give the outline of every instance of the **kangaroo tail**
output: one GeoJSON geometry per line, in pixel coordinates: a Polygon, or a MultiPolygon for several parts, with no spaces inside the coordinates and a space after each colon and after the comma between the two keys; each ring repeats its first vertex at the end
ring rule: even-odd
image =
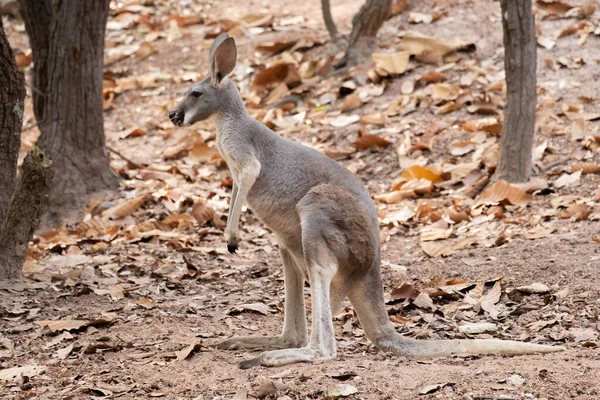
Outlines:
{"type": "Polygon", "coordinates": [[[506,340],[491,339],[455,340],[416,340],[405,337],[396,332],[393,325],[389,320],[383,297],[383,291],[378,262],[360,280],[350,287],[349,296],[357,313],[362,326],[368,338],[380,349],[400,355],[412,357],[436,357],[452,355],[475,355],[492,354],[515,355],[558,352],[566,349],[561,346],[552,346],[506,340]]]}
{"type": "Polygon", "coordinates": [[[393,331],[391,334],[382,336],[376,341],[376,345],[381,349],[399,355],[413,357],[437,357],[453,355],[483,355],[487,354],[518,355],[538,353],[549,353],[563,351],[566,349],[562,346],[552,346],[507,340],[491,339],[455,340],[417,340],[406,338],[393,331]]]}

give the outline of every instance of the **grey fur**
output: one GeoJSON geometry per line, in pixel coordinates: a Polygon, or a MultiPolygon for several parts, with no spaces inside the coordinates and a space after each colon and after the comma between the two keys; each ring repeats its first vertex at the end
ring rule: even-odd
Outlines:
{"type": "Polygon", "coordinates": [[[381,349],[402,355],[430,357],[453,354],[483,354],[487,353],[516,354],[559,351],[564,348],[509,341],[490,340],[418,341],[405,338],[398,334],[389,320],[385,306],[380,271],[380,251],[378,214],[368,192],[358,179],[340,164],[314,150],[280,136],[249,116],[239,92],[231,79],[225,77],[233,68],[235,61],[235,43],[227,36],[218,36],[211,50],[209,75],[204,80],[193,85],[184,98],[169,114],[176,125],[189,125],[215,115],[217,131],[216,143],[218,149],[230,168],[234,182],[226,235],[230,252],[236,251],[239,240],[238,226],[242,204],[246,203],[255,215],[275,233],[282,252],[285,280],[285,320],[282,335],[275,337],[234,337],[220,344],[221,348],[247,348],[268,346],[282,349],[262,353],[259,357],[239,364],[243,368],[259,365],[272,366],[304,361],[331,359],[336,353],[332,316],[347,296],[351,299],[368,338],[381,349]],[[308,341],[302,290],[305,279],[311,283],[312,311],[312,332],[308,341]]]}

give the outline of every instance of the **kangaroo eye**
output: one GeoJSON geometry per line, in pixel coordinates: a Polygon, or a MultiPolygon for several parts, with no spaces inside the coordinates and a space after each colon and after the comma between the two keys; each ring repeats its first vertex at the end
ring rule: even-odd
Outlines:
{"type": "Polygon", "coordinates": [[[197,97],[195,98],[202,96],[203,93],[201,92],[196,91],[192,91],[190,94],[194,97],[197,97]]]}

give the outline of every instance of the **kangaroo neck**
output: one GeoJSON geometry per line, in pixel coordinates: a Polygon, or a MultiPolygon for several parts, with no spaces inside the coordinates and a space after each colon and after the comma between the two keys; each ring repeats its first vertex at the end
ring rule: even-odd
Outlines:
{"type": "Polygon", "coordinates": [[[234,124],[239,124],[241,120],[246,119],[248,116],[243,100],[237,88],[230,78],[226,78],[227,80],[223,88],[219,92],[219,108],[216,114],[216,123],[217,133],[222,133],[226,131],[229,125],[234,124]]]}

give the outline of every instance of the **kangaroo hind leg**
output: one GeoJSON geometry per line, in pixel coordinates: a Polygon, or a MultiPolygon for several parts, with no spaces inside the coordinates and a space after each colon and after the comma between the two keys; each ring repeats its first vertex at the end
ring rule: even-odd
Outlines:
{"type": "MultiPolygon", "coordinates": [[[[311,218],[302,220],[302,241],[305,261],[311,286],[312,314],[312,329],[308,345],[302,348],[268,351],[253,359],[241,362],[239,368],[248,368],[256,365],[277,366],[300,362],[309,362],[319,360],[326,360],[334,358],[336,354],[336,346],[334,329],[332,317],[332,308],[331,286],[338,269],[338,262],[321,231],[322,225],[311,218]]],[[[337,306],[343,299],[341,289],[334,285],[335,293],[334,305],[337,306]]]]}
{"type": "Polygon", "coordinates": [[[307,345],[307,339],[308,335],[303,292],[304,278],[288,249],[282,248],[281,253],[283,262],[284,274],[285,295],[284,312],[284,326],[282,334],[278,336],[247,336],[233,337],[217,345],[217,347],[225,349],[258,348],[260,347],[283,348],[293,348],[307,345]]]}

